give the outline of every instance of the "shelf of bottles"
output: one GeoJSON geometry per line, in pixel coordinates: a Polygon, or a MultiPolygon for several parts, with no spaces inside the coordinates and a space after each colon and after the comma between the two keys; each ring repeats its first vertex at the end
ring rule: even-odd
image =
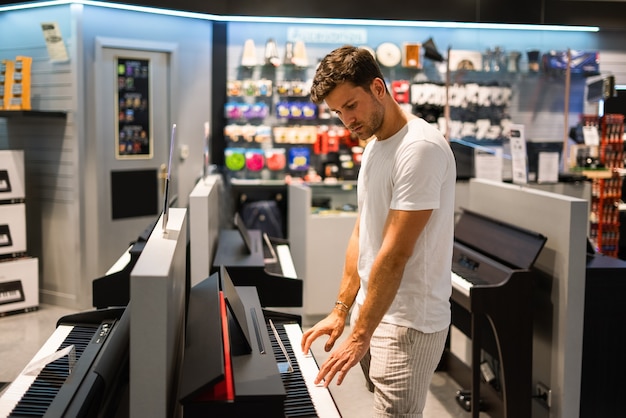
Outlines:
{"type": "Polygon", "coordinates": [[[592,198],[590,216],[590,237],[598,251],[605,255],[617,257],[619,246],[619,203],[621,196],[622,184],[623,180],[617,169],[624,169],[624,115],[618,114],[606,114],[602,117],[584,116],[584,124],[594,124],[598,127],[600,135],[599,156],[600,162],[613,173],[607,178],[592,179],[592,198]]]}

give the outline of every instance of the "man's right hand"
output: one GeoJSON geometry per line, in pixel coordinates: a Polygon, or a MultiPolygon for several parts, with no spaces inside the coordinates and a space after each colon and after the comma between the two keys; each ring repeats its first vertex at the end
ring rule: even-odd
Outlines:
{"type": "Polygon", "coordinates": [[[324,351],[328,352],[332,349],[336,341],[341,335],[345,327],[347,312],[344,312],[338,309],[334,309],[327,317],[320,321],[302,335],[301,347],[304,353],[308,353],[311,345],[317,338],[323,335],[328,335],[329,337],[324,347],[324,351]]]}

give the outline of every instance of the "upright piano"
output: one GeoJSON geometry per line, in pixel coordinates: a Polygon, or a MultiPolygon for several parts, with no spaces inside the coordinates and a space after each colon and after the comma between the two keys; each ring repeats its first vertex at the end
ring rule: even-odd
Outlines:
{"type": "Polygon", "coordinates": [[[452,294],[451,298],[452,324],[471,339],[471,361],[469,366],[451,351],[449,341],[440,367],[465,388],[457,394],[457,400],[477,418],[481,409],[487,410],[492,417],[520,418],[529,417],[531,413],[532,379],[532,347],[533,329],[532,296],[535,273],[532,268],[547,239],[541,234],[490,218],[468,210],[463,210],[455,226],[452,273],[452,294]]]}
{"type": "Polygon", "coordinates": [[[120,402],[127,387],[129,330],[130,326],[128,310],[121,308],[112,308],[67,315],[57,320],[57,328],[24,369],[0,396],[0,417],[113,417],[122,406],[120,402]]]}
{"type": "Polygon", "coordinates": [[[185,417],[228,416],[307,417],[337,417],[341,416],[328,389],[313,383],[319,369],[312,354],[302,354],[300,347],[302,332],[298,321],[286,314],[272,316],[270,312],[263,310],[255,287],[234,285],[226,268],[221,267],[219,271],[193,287],[190,292],[184,361],[182,367],[180,390],[180,399],[185,417]]]}
{"type": "Polygon", "coordinates": [[[288,241],[284,239],[271,237],[257,229],[247,229],[238,214],[235,214],[234,221],[235,229],[222,229],[219,234],[217,248],[213,263],[214,269],[226,266],[234,284],[238,286],[253,286],[257,288],[261,306],[266,307],[302,307],[303,301],[303,282],[297,276],[289,247],[288,241]]]}

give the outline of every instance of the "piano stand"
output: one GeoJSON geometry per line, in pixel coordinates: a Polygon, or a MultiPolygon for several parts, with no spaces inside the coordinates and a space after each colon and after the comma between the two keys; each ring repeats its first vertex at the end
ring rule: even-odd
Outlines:
{"type": "MultiPolygon", "coordinates": [[[[459,390],[456,394],[455,398],[458,404],[464,409],[470,413],[472,408],[471,403],[472,396],[470,390],[459,390]]],[[[479,405],[480,411],[484,411],[484,404],[482,400],[483,399],[479,399],[479,405]]]]}

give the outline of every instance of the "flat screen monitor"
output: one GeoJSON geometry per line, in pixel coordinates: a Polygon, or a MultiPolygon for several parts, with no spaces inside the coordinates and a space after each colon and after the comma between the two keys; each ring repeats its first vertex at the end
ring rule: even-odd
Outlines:
{"type": "Polygon", "coordinates": [[[526,144],[529,179],[537,178],[539,161],[539,154],[543,152],[549,153],[559,153],[559,161],[561,160],[563,147],[563,143],[559,141],[532,141],[528,140],[526,144]]]}
{"type": "Polygon", "coordinates": [[[603,105],[602,114],[619,114],[626,115],[626,85],[619,85],[615,87],[614,95],[605,99],[603,105]]]}

